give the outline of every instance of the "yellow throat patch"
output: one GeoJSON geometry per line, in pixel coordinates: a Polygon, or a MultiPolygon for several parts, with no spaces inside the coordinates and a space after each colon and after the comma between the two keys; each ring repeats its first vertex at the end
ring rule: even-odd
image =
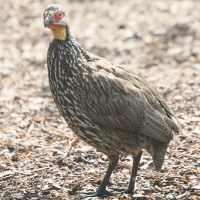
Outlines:
{"type": "Polygon", "coordinates": [[[49,24],[47,27],[51,29],[53,36],[54,39],[65,40],[67,35],[66,28],[66,26],[55,25],[53,24],[49,24]]]}

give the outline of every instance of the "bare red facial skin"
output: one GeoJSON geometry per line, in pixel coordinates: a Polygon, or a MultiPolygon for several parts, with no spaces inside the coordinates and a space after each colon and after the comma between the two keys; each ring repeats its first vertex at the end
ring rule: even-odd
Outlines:
{"type": "Polygon", "coordinates": [[[53,20],[56,22],[58,22],[62,19],[64,15],[63,12],[59,11],[57,11],[53,16],[53,20]]]}
{"type": "MultiPolygon", "coordinates": [[[[54,17],[50,16],[49,17],[53,22],[57,22],[61,20],[63,18],[64,14],[63,12],[59,11],[58,11],[52,16],[54,17]]],[[[50,23],[47,27],[51,29],[56,28],[63,28],[64,26],[63,25],[59,25],[51,23],[51,25],[50,23]]],[[[46,18],[45,13],[43,13],[43,17],[45,21],[46,18]]]]}

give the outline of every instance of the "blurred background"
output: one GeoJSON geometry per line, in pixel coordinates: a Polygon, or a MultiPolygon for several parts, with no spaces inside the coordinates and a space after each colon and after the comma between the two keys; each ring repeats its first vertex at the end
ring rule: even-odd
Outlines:
{"type": "MultiPolygon", "coordinates": [[[[53,101],[49,88],[46,60],[47,50],[52,37],[51,31],[43,26],[42,14],[45,7],[52,3],[58,3],[65,7],[69,14],[71,31],[76,40],[88,51],[110,60],[117,64],[122,64],[131,67],[153,85],[165,98],[177,115],[183,127],[183,133],[188,135],[196,141],[200,132],[200,62],[200,1],[184,0],[186,1],[172,0],[69,0],[44,0],[40,1],[30,0],[0,1],[0,139],[3,149],[14,143],[26,146],[43,144],[47,145],[48,142],[56,142],[61,145],[69,144],[69,138],[65,139],[64,135],[69,135],[73,139],[69,128],[60,115],[53,101]]],[[[9,160],[11,166],[14,164],[9,160]]],[[[3,160],[8,158],[4,156],[3,160]]]]}

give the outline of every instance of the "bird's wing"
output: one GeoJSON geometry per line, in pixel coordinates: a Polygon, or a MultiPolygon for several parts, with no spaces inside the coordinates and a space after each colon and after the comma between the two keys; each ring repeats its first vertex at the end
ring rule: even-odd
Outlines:
{"type": "Polygon", "coordinates": [[[77,93],[79,93],[78,99],[81,109],[91,120],[104,126],[123,129],[145,134],[146,135],[163,142],[169,142],[173,137],[173,131],[178,132],[179,127],[174,120],[174,116],[172,112],[158,92],[151,87],[145,80],[136,74],[129,68],[114,65],[110,62],[97,56],[90,54],[90,59],[88,59],[87,67],[91,69],[95,67],[94,71],[90,70],[79,77],[78,76],[80,86],[77,93]]]}
{"type": "MultiPolygon", "coordinates": [[[[153,97],[155,97],[152,99],[156,99],[159,103],[159,109],[160,107],[160,106],[164,109],[166,114],[168,117],[169,118],[173,120],[173,123],[175,123],[177,128],[178,129],[173,131],[177,132],[177,133],[182,131],[181,128],[180,124],[177,118],[172,110],[167,104],[162,95],[153,88],[146,80],[135,73],[132,68],[122,66],[118,66],[118,67],[131,74],[135,75],[140,82],[145,86],[144,88],[146,92],[147,93],[153,97]]],[[[156,106],[154,106],[156,104],[153,104],[153,107],[156,109],[156,106]]]]}

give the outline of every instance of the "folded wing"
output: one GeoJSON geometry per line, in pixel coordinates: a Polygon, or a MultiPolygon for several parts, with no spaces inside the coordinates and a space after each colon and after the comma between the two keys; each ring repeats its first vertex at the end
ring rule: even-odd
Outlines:
{"type": "Polygon", "coordinates": [[[142,133],[157,140],[164,142],[170,141],[173,137],[173,131],[178,132],[180,129],[178,122],[171,109],[167,105],[161,95],[154,89],[142,78],[136,74],[132,69],[114,65],[106,60],[91,54],[90,53],[88,61],[88,68],[95,66],[95,70],[89,70],[85,72],[83,77],[79,77],[81,82],[79,89],[79,93],[82,92],[78,99],[82,110],[90,119],[99,124],[113,128],[117,128],[134,131],[135,132],[142,133]]]}

